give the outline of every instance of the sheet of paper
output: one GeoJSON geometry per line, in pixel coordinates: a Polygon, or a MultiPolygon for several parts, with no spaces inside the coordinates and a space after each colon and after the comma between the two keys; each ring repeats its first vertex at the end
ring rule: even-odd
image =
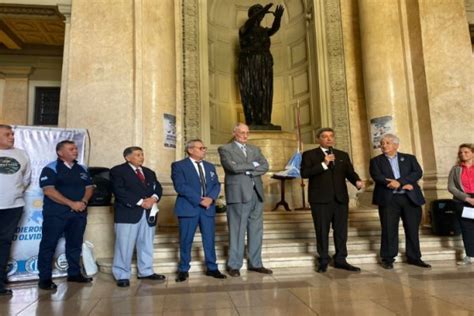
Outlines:
{"type": "Polygon", "coordinates": [[[474,219],[474,207],[470,207],[464,206],[462,213],[462,217],[465,218],[470,219],[474,219]]]}
{"type": "Polygon", "coordinates": [[[155,205],[154,203],[150,212],[150,217],[152,217],[156,216],[156,215],[159,211],[158,205],[155,202],[155,205]]]}

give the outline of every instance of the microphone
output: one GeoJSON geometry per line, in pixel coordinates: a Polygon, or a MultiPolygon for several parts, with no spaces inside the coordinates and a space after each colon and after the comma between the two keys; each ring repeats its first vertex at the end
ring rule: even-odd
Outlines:
{"type": "MultiPolygon", "coordinates": [[[[335,162],[334,161],[330,161],[332,162],[329,162],[328,167],[331,169],[335,168],[334,167],[335,162]]],[[[333,154],[333,147],[329,146],[331,147],[328,147],[327,153],[330,155],[333,154]]]]}

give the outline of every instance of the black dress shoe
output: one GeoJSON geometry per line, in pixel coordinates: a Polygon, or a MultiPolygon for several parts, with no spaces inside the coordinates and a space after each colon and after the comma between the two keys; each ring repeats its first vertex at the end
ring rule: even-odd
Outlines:
{"type": "Polygon", "coordinates": [[[248,270],[251,271],[259,273],[266,274],[270,275],[273,274],[273,271],[262,266],[263,267],[254,268],[256,267],[249,267],[248,270]]]}
{"type": "Polygon", "coordinates": [[[183,282],[188,279],[189,275],[189,273],[187,272],[183,272],[179,271],[177,276],[175,280],[177,282],[183,282]]]}
{"type": "Polygon", "coordinates": [[[227,276],[223,274],[218,270],[209,270],[206,272],[206,276],[210,276],[214,278],[221,279],[226,279],[227,277],[227,276]]]}
{"type": "Polygon", "coordinates": [[[320,264],[317,270],[318,273],[325,273],[327,270],[328,265],[326,264],[320,264]]]}
{"type": "Polygon", "coordinates": [[[92,282],[93,278],[89,277],[86,277],[82,275],[76,275],[74,276],[68,276],[67,279],[68,282],[84,283],[88,283],[92,282]]]}
{"type": "Polygon", "coordinates": [[[335,268],[339,269],[343,269],[348,271],[357,272],[361,271],[362,270],[358,267],[352,265],[346,262],[343,262],[339,263],[335,262],[334,265],[335,268]]]}
{"type": "Polygon", "coordinates": [[[129,279],[118,279],[116,283],[118,287],[129,287],[130,285],[129,279]]]}
{"type": "Polygon", "coordinates": [[[383,261],[382,260],[381,265],[384,269],[393,269],[394,267],[392,262],[389,262],[383,261]]]}
{"type": "Polygon", "coordinates": [[[41,281],[41,279],[38,283],[38,287],[41,289],[46,290],[55,290],[57,289],[57,285],[50,279],[49,280],[45,280],[41,281]]]}
{"type": "Polygon", "coordinates": [[[13,295],[13,293],[11,289],[2,287],[1,289],[0,287],[0,296],[9,296],[13,295]]]}
{"type": "Polygon", "coordinates": [[[166,279],[165,275],[157,274],[153,273],[152,275],[146,276],[141,276],[143,277],[137,276],[138,279],[145,279],[157,281],[165,281],[166,279]]]}
{"type": "Polygon", "coordinates": [[[426,263],[420,259],[418,260],[408,260],[407,263],[411,265],[413,265],[424,268],[431,268],[431,265],[426,263]]]}
{"type": "Polygon", "coordinates": [[[239,277],[240,275],[240,271],[237,269],[233,269],[229,268],[228,267],[227,272],[231,277],[239,277]]]}

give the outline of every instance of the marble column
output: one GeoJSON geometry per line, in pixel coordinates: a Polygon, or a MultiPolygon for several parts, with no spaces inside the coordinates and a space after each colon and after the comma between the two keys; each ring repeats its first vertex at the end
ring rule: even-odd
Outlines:
{"type": "Polygon", "coordinates": [[[29,76],[33,70],[32,67],[8,66],[0,67],[0,76],[2,76],[4,81],[0,92],[4,91],[0,97],[0,123],[15,125],[26,125],[28,118],[28,92],[29,76]]]}
{"type": "MultiPolygon", "coordinates": [[[[406,68],[407,58],[402,30],[404,26],[400,6],[400,1],[359,0],[360,33],[364,83],[367,117],[368,121],[383,117],[391,117],[393,129],[389,132],[399,135],[401,142],[401,150],[407,152],[414,152],[413,144],[410,134],[411,123],[410,110],[410,98],[408,88],[408,73],[406,68]]],[[[372,149],[372,157],[380,153],[379,149],[372,149]]],[[[369,136],[372,147],[372,134],[369,130],[369,136]]]]}
{"type": "Polygon", "coordinates": [[[67,122],[66,117],[67,113],[66,109],[67,109],[66,103],[68,87],[68,81],[69,59],[70,38],[71,20],[71,3],[64,3],[62,4],[58,4],[58,10],[65,18],[64,22],[65,24],[64,45],[63,50],[63,62],[61,78],[60,106],[59,108],[58,125],[60,127],[65,127],[67,122]]]}
{"type": "Polygon", "coordinates": [[[171,163],[179,156],[174,148],[165,147],[164,115],[176,116],[177,80],[175,26],[175,1],[171,0],[152,1],[148,0],[135,0],[135,34],[136,76],[134,88],[135,92],[135,141],[143,147],[145,151],[146,165],[155,170],[164,190],[164,197],[160,203],[160,225],[166,222],[171,222],[175,220],[173,209],[175,197],[175,192],[170,179],[171,163]]]}
{"type": "MultiPolygon", "coordinates": [[[[176,84],[175,21],[175,5],[173,0],[97,0],[93,1],[77,0],[72,1],[70,25],[66,25],[66,35],[63,74],[63,89],[61,104],[61,126],[76,128],[87,128],[91,140],[89,166],[111,167],[124,161],[122,154],[124,148],[134,145],[142,147],[145,153],[145,165],[157,172],[158,178],[164,187],[164,196],[160,204],[160,213],[159,224],[174,220],[173,209],[175,194],[170,182],[170,163],[175,160],[176,150],[164,147],[163,114],[176,114],[176,84]]],[[[110,256],[113,248],[113,213],[107,208],[90,208],[86,237],[95,244],[101,256],[110,256]]]]}

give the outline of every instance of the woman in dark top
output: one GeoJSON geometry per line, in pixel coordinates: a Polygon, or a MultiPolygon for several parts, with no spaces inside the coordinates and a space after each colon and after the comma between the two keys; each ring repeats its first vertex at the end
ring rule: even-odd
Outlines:
{"type": "Polygon", "coordinates": [[[458,162],[451,170],[448,179],[448,191],[453,194],[454,205],[459,214],[462,234],[466,255],[462,261],[457,264],[464,265],[474,263],[474,219],[465,218],[461,215],[464,207],[474,207],[474,144],[460,144],[458,152],[458,162]]]}

